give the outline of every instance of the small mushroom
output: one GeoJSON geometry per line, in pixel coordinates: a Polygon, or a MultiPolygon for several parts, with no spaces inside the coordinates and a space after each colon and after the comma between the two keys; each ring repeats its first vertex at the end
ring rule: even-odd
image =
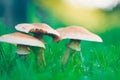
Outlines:
{"type": "Polygon", "coordinates": [[[17,52],[16,52],[19,56],[24,57],[28,54],[29,54],[29,49],[30,51],[29,46],[33,46],[38,47],[45,48],[45,47],[44,43],[36,38],[33,37],[29,35],[18,32],[16,32],[14,33],[8,34],[0,36],[0,42],[4,42],[14,44],[18,45],[17,46],[17,52]]]}
{"type": "MultiPolygon", "coordinates": [[[[31,24],[23,23],[24,24],[19,24],[15,26],[16,30],[23,32],[28,33],[30,32],[34,34],[34,37],[38,38],[38,39],[43,41],[43,36],[44,34],[49,35],[53,37],[54,41],[59,41],[60,39],[60,34],[55,30],[46,24],[35,23],[31,24]]],[[[40,52],[40,50],[39,49],[35,50],[37,49],[33,50],[36,54],[37,59],[39,60],[43,60],[43,61],[46,66],[46,62],[43,58],[45,57],[41,57],[40,52]]],[[[43,48],[42,55],[44,55],[44,50],[43,48]]]]}
{"type": "MultiPolygon", "coordinates": [[[[59,33],[61,37],[61,40],[66,39],[70,39],[70,41],[67,47],[67,48],[66,52],[62,58],[61,62],[63,66],[64,65],[67,63],[68,58],[70,54],[70,49],[72,49],[76,51],[80,51],[81,50],[80,47],[80,41],[83,40],[89,41],[102,42],[102,39],[97,35],[93,33],[82,27],[78,26],[68,26],[70,27],[62,28],[57,29],[57,30],[59,33]]],[[[81,56],[81,57],[83,61],[82,53],[81,56]]]]}

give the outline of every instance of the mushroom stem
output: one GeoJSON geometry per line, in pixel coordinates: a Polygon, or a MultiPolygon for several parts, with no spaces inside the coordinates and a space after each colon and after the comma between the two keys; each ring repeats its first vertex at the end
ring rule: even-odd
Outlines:
{"type": "Polygon", "coordinates": [[[43,36],[43,34],[41,33],[34,33],[34,37],[35,37],[40,40],[42,40],[43,36]]]}
{"type": "MultiPolygon", "coordinates": [[[[62,56],[61,64],[64,65],[67,63],[70,53],[71,48],[72,49],[76,51],[80,51],[80,40],[75,40],[71,39],[69,43],[66,51],[63,57],[62,56]]],[[[74,55],[74,54],[73,53],[73,55],[74,55]]]]}
{"type": "Polygon", "coordinates": [[[30,50],[28,46],[22,45],[17,45],[17,53],[22,60],[23,58],[23,60],[27,58],[27,54],[29,54],[30,50]]]}
{"type": "Polygon", "coordinates": [[[34,47],[33,50],[35,52],[36,58],[36,62],[38,65],[43,63],[46,67],[46,62],[44,56],[44,49],[42,48],[34,47]]]}
{"type": "MultiPolygon", "coordinates": [[[[37,51],[35,51],[37,64],[42,64],[42,61],[46,67],[46,63],[44,55],[44,49],[40,48],[42,49],[38,48],[39,49],[36,48],[35,50],[37,51]]],[[[34,37],[35,37],[40,40],[43,41],[43,40],[42,37],[43,39],[43,34],[41,33],[34,33],[34,37]]]]}
{"type": "MultiPolygon", "coordinates": [[[[80,44],[80,40],[74,40],[72,39],[68,45],[68,47],[70,47],[72,49],[76,51],[79,51],[80,57],[82,62],[84,62],[84,58],[81,51],[80,44]]],[[[74,53],[73,55],[75,55],[74,53]]]]}
{"type": "Polygon", "coordinates": [[[80,51],[80,40],[75,40],[71,39],[68,45],[68,47],[76,51],[80,51]]]}
{"type": "Polygon", "coordinates": [[[46,67],[46,62],[44,56],[44,49],[41,49],[41,53],[37,53],[36,56],[37,54],[36,58],[37,56],[36,60],[37,58],[37,64],[42,64],[43,63],[46,67]]]}
{"type": "Polygon", "coordinates": [[[70,48],[68,46],[67,49],[63,57],[62,56],[61,64],[64,65],[67,63],[70,53],[70,48]]]}

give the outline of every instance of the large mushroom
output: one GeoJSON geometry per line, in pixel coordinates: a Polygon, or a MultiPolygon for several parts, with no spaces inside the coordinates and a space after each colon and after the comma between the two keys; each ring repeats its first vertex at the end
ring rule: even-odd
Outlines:
{"type": "MultiPolygon", "coordinates": [[[[15,26],[16,30],[27,33],[31,32],[32,34],[33,32],[34,37],[38,38],[38,39],[43,41],[43,35],[45,34],[53,37],[54,41],[59,41],[60,40],[60,36],[58,32],[46,24],[35,23],[31,24],[23,23],[24,24],[19,24],[15,26]]],[[[40,58],[44,58],[45,57],[41,57],[40,51],[41,50],[37,49],[34,48],[33,50],[36,54],[37,59],[40,60],[38,59],[42,60],[44,59],[40,59],[40,58]]],[[[44,55],[44,49],[42,49],[42,55],[44,55]]],[[[45,66],[46,65],[45,60],[44,61],[45,66]]]]}
{"type": "MultiPolygon", "coordinates": [[[[67,62],[68,58],[70,54],[70,49],[72,49],[76,51],[80,51],[81,50],[80,47],[80,41],[83,40],[89,41],[102,42],[102,39],[97,35],[93,33],[82,27],[78,26],[69,26],[65,28],[60,28],[56,30],[59,32],[59,33],[61,37],[61,40],[66,39],[70,39],[70,41],[68,45],[67,44],[67,48],[66,52],[62,58],[62,62],[61,60],[62,65],[65,65],[67,62]]],[[[82,56],[82,52],[80,55],[82,56]]],[[[83,57],[81,57],[82,59],[83,61],[83,57]]]]}
{"type": "Polygon", "coordinates": [[[44,49],[45,47],[44,43],[36,38],[33,37],[29,35],[18,32],[16,32],[14,33],[8,34],[0,36],[0,42],[4,42],[14,44],[18,45],[17,46],[17,52],[16,53],[22,57],[25,57],[28,53],[29,55],[29,49],[30,51],[29,46],[40,47],[44,49]]]}

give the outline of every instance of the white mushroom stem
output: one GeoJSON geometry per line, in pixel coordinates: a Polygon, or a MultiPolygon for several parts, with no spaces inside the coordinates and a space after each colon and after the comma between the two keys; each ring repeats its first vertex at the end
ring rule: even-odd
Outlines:
{"type": "MultiPolygon", "coordinates": [[[[62,56],[61,64],[64,65],[67,63],[70,53],[70,49],[77,51],[80,51],[80,40],[75,40],[71,39],[68,45],[68,47],[63,57],[62,56]]],[[[83,57],[81,53],[80,55],[81,55],[82,62],[83,61],[83,57]]],[[[73,53],[73,55],[74,55],[74,54],[73,53]]]]}
{"type": "Polygon", "coordinates": [[[22,58],[26,58],[30,51],[29,47],[24,45],[17,45],[17,54],[22,58]]]}

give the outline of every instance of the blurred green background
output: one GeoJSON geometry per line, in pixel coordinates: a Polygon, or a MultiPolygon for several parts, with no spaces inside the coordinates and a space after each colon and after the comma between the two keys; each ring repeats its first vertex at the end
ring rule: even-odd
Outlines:
{"type": "Polygon", "coordinates": [[[79,57],[78,53],[74,58],[70,58],[68,63],[64,69],[60,67],[60,61],[66,49],[66,45],[68,42],[68,40],[64,40],[59,42],[59,43],[52,42],[52,38],[48,36],[44,36],[44,39],[46,43],[45,58],[46,58],[47,66],[45,67],[41,67],[37,70],[34,66],[35,61],[34,60],[34,55],[32,51],[31,50],[31,54],[29,54],[28,59],[26,62],[22,62],[17,58],[15,53],[16,49],[16,46],[14,45],[9,44],[0,42],[0,80],[39,80],[37,79],[46,80],[65,80],[63,79],[70,80],[120,80],[120,1],[118,0],[105,0],[107,1],[99,0],[90,0],[92,1],[86,0],[0,0],[0,36],[4,34],[15,32],[15,25],[21,23],[46,23],[55,29],[62,27],[66,27],[70,25],[77,25],[82,26],[93,32],[97,34],[102,38],[104,42],[103,43],[99,43],[83,41],[81,43],[82,52],[85,59],[85,62],[83,63],[79,57]],[[85,65],[84,67],[81,65],[85,65]]]}

